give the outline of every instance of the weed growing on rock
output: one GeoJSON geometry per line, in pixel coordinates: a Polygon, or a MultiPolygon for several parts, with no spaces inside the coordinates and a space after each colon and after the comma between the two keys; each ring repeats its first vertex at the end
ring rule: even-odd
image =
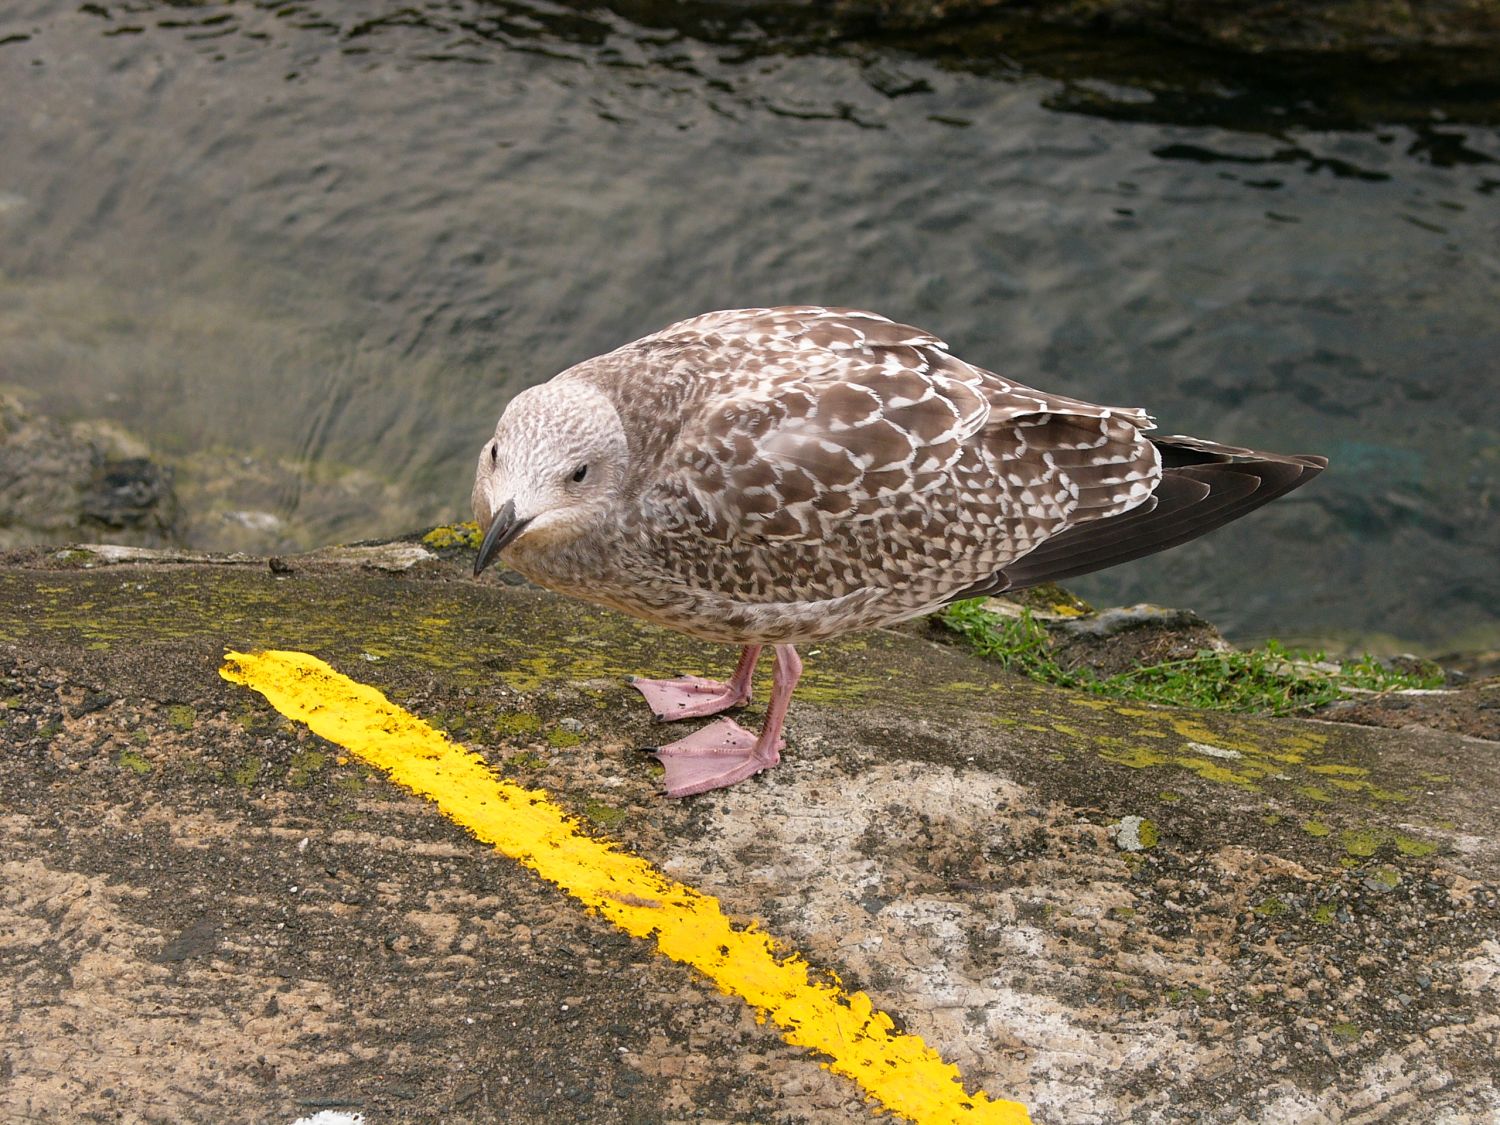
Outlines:
{"type": "Polygon", "coordinates": [[[1204,649],[1192,656],[1102,676],[1089,668],[1065,669],[1053,659],[1051,638],[1046,627],[1027,610],[1013,617],[986,609],[984,598],[953,603],[935,618],[941,625],[960,635],[976,653],[1039,681],[1115,698],[1194,708],[1280,715],[1316,708],[1354,692],[1380,692],[1441,686],[1442,674],[1435,668],[1417,674],[1390,669],[1368,655],[1352,661],[1330,662],[1324,654],[1291,651],[1274,640],[1257,649],[1218,651],[1204,649]]]}

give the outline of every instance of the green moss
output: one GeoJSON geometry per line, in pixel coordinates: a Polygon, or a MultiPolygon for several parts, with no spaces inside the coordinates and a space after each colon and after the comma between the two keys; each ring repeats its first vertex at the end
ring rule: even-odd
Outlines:
{"type": "Polygon", "coordinates": [[[138,728],[131,733],[130,740],[135,746],[144,746],[149,745],[151,739],[149,731],[143,728],[138,728]]]}
{"type": "Polygon", "coordinates": [[[1311,920],[1319,925],[1333,925],[1336,919],[1335,908],[1329,904],[1320,904],[1311,911],[1310,916],[1311,920]]]}
{"type": "Polygon", "coordinates": [[[1302,823],[1301,827],[1304,832],[1311,836],[1318,838],[1328,837],[1331,833],[1331,828],[1326,824],[1317,820],[1309,820],[1302,823]]]}
{"type": "Polygon", "coordinates": [[[1403,834],[1395,834],[1394,843],[1397,849],[1401,854],[1413,857],[1424,857],[1432,854],[1438,850],[1438,844],[1403,834]]]}
{"type": "Polygon", "coordinates": [[[1330,663],[1324,654],[1294,652],[1271,640],[1261,649],[1221,652],[1206,649],[1189,658],[1155,664],[1103,677],[1090,670],[1065,670],[1052,659],[1052,641],[1045,627],[1026,610],[1018,617],[1009,617],[984,608],[984,599],[972,599],[951,605],[935,618],[945,627],[963,636],[972,650],[1006,668],[1044,682],[1119,699],[1197,708],[1281,715],[1313,708],[1340,698],[1349,688],[1384,691],[1402,688],[1438,686],[1442,673],[1434,666],[1417,675],[1387,669],[1369,656],[1339,664],[1335,673],[1324,668],[1330,663]]]}
{"type": "Polygon", "coordinates": [[[1371,829],[1345,830],[1340,837],[1345,851],[1354,856],[1365,857],[1373,856],[1379,848],[1381,841],[1380,834],[1371,829]]]}
{"type": "Polygon", "coordinates": [[[193,707],[185,705],[174,705],[168,708],[168,719],[171,726],[175,729],[182,731],[191,731],[196,723],[196,714],[193,707]]]}
{"type": "Polygon", "coordinates": [[[528,751],[513,755],[504,759],[503,766],[512,768],[528,770],[540,769],[546,764],[544,759],[539,755],[533,752],[528,751]]]}
{"type": "Polygon", "coordinates": [[[511,735],[532,734],[540,731],[542,727],[542,721],[537,715],[525,713],[512,713],[500,716],[494,723],[495,730],[503,735],[511,735]]]}
{"type": "Polygon", "coordinates": [[[305,750],[294,754],[291,761],[291,769],[288,775],[287,782],[290,787],[296,789],[306,788],[315,774],[323,768],[327,760],[327,755],[321,751],[305,750]]]}
{"type": "Polygon", "coordinates": [[[239,787],[247,789],[253,787],[258,780],[264,764],[260,757],[249,757],[244,759],[228,773],[231,779],[239,787]]]}
{"type": "Polygon", "coordinates": [[[1345,1043],[1353,1043],[1361,1037],[1361,1032],[1358,1026],[1349,1022],[1339,1022],[1330,1026],[1329,1031],[1336,1038],[1345,1043]]]}
{"type": "Polygon", "coordinates": [[[583,810],[585,816],[591,821],[603,827],[613,827],[626,819],[627,813],[623,810],[594,799],[585,802],[583,810]]]}
{"type": "Polygon", "coordinates": [[[1401,882],[1401,873],[1392,866],[1383,866],[1370,873],[1368,877],[1377,883],[1390,889],[1397,887],[1401,882]]]}
{"type": "Polygon", "coordinates": [[[581,735],[559,727],[548,732],[546,738],[549,745],[555,748],[562,749],[577,746],[582,740],[581,735]]]}
{"type": "Polygon", "coordinates": [[[1290,908],[1286,902],[1277,896],[1272,895],[1265,898],[1258,905],[1253,908],[1253,912],[1259,916],[1269,918],[1282,916],[1288,912],[1290,908]]]}
{"type": "Polygon", "coordinates": [[[117,754],[116,763],[122,768],[127,769],[139,775],[143,775],[151,771],[152,767],[151,763],[134,750],[126,749],[117,754]]]}

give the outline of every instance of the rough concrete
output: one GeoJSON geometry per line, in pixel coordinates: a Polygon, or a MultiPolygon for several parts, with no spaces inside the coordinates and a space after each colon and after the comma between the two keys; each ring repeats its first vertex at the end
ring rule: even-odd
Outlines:
{"type": "Polygon", "coordinates": [[[279,1122],[331,1106],[383,1121],[863,1121],[872,1115],[857,1089],[755,1022],[746,1008],[608,926],[216,673],[225,647],[310,650],[481,751],[502,773],[546,789],[597,829],[754,920],[871,997],[993,1095],[1026,1101],[1037,1121],[1476,1121],[1500,1114],[1500,745],[1455,733],[1246,718],[1117,704],[1031,684],[914,633],[871,633],[809,650],[784,767],[725,792],[673,803],[657,795],[658,767],[633,749],[661,738],[623,674],[722,671],[732,655],[491,575],[471,581],[462,533],[277,560],[207,561],[190,555],[31,550],[0,557],[0,957],[9,986],[0,1033],[0,1119],[279,1122]]]}

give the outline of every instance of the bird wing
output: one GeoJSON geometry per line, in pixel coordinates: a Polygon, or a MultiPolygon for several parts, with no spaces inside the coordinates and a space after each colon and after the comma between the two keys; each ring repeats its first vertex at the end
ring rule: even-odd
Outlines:
{"type": "Polygon", "coordinates": [[[716,539],[747,536],[774,541],[826,542],[852,525],[898,512],[894,533],[917,542],[966,510],[976,522],[975,538],[1013,536],[1013,558],[1068,524],[1114,514],[1146,501],[1160,468],[1153,447],[1140,436],[1151,420],[1140,411],[1103,407],[1034,390],[957,360],[933,334],[859,310],[796,307],[715,312],[664,329],[641,344],[675,349],[704,389],[678,431],[670,464],[648,502],[665,526],[688,524],[716,539]]]}

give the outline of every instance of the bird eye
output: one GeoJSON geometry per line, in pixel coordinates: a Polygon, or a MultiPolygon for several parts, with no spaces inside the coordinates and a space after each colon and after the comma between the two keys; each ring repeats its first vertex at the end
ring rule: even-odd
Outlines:
{"type": "Polygon", "coordinates": [[[573,473],[571,477],[573,482],[582,482],[585,478],[589,467],[585,464],[578,467],[573,473]]]}
{"type": "Polygon", "coordinates": [[[489,447],[490,460],[492,466],[496,465],[498,461],[498,443],[492,442],[489,447]]]}

